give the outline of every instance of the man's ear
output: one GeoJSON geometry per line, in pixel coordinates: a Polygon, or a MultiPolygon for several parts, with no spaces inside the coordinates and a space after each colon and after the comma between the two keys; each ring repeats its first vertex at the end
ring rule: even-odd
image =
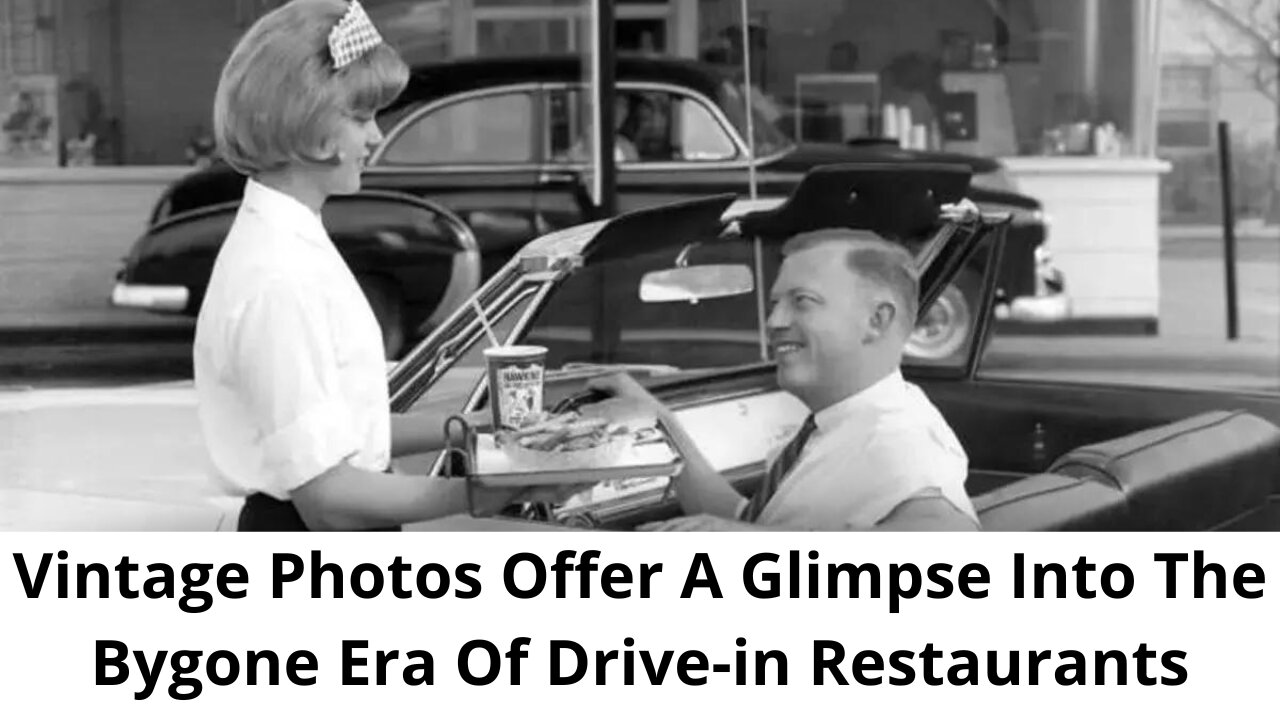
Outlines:
{"type": "Polygon", "coordinates": [[[877,339],[884,337],[892,332],[897,315],[897,307],[891,302],[882,300],[875,303],[869,319],[868,329],[869,333],[868,340],[877,339]]]}

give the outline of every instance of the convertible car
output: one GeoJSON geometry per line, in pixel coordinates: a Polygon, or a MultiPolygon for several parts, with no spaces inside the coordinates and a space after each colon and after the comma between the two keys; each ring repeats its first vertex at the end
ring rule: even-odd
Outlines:
{"type": "MultiPolygon", "coordinates": [[[[909,239],[921,279],[921,314],[927,310],[959,272],[971,272],[981,279],[977,322],[961,353],[941,360],[909,359],[903,370],[939,407],[969,453],[971,470],[967,485],[987,530],[1151,530],[1280,529],[1280,396],[1149,387],[1118,387],[983,379],[974,373],[992,323],[999,260],[1008,236],[1010,216],[963,209],[971,173],[964,166],[860,166],[828,166],[811,171],[786,201],[744,202],[731,195],[709,196],[552,232],[527,245],[465,304],[392,370],[389,379],[394,412],[481,410],[489,401],[482,354],[488,322],[503,342],[547,346],[546,403],[579,402],[586,377],[627,370],[673,408],[714,465],[747,493],[763,478],[765,449],[792,433],[807,412],[794,397],[779,389],[764,339],[763,302],[780,262],[780,241],[798,231],[837,224],[909,239]]],[[[665,476],[603,483],[555,507],[524,508],[503,522],[622,529],[679,514],[665,476]]],[[[466,474],[468,465],[451,452],[401,459],[405,471],[466,474]]]]}
{"type": "MultiPolygon", "coordinates": [[[[580,57],[464,60],[417,68],[402,96],[378,117],[387,139],[370,160],[361,195],[332,202],[324,214],[338,247],[356,273],[382,327],[389,356],[394,358],[432,332],[457,303],[500,269],[524,244],[546,233],[599,218],[585,184],[589,173],[585,140],[585,90],[580,57]],[[467,228],[462,248],[442,241],[441,225],[467,228]],[[435,209],[436,220],[423,220],[423,203],[435,209]]],[[[998,273],[997,302],[1009,308],[1036,307],[1038,317],[1061,318],[1068,311],[1061,275],[1051,266],[1040,202],[1015,192],[997,160],[907,149],[875,139],[855,138],[847,143],[793,143],[772,120],[763,93],[754,92],[754,161],[749,153],[747,111],[744,89],[710,66],[678,59],[623,57],[617,64],[618,163],[617,186],[619,209],[626,212],[715,193],[742,192],[754,162],[762,197],[785,198],[809,169],[828,163],[905,166],[942,162],[964,164],[975,176],[969,197],[986,211],[1010,213],[1009,243],[998,273]]],[[[118,274],[112,298],[116,306],[196,315],[216,254],[236,211],[245,180],[223,163],[179,180],[158,199],[145,234],[136,242],[118,274]]],[[[925,317],[911,347],[912,355],[938,359],[959,353],[974,328],[979,278],[969,271],[956,274],[925,317]]]]}

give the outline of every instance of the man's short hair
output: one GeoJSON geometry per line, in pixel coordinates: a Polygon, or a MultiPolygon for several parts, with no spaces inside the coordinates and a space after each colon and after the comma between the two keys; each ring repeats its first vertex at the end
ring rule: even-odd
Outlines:
{"type": "Polygon", "coordinates": [[[408,68],[395,50],[384,42],[341,69],[335,70],[328,46],[329,33],[350,8],[347,0],[293,0],[261,17],[238,42],[223,70],[214,101],[214,134],[221,156],[243,174],[254,175],[299,162],[332,163],[335,158],[322,152],[342,113],[372,114],[394,101],[408,82],[408,68]]]}
{"type": "Polygon", "coordinates": [[[901,322],[908,333],[916,326],[919,297],[919,281],[916,273],[914,256],[903,245],[887,240],[872,231],[838,228],[829,228],[797,234],[784,243],[782,251],[784,256],[800,251],[827,244],[843,244],[847,246],[846,266],[852,273],[892,294],[899,310],[896,320],[901,322]]]}

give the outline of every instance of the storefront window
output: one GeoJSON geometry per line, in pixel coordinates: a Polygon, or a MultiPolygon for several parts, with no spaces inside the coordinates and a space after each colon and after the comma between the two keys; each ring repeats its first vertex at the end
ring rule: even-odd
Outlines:
{"type": "MultiPolygon", "coordinates": [[[[211,130],[212,101],[223,64],[236,41],[259,16],[282,4],[284,0],[243,0],[142,2],[110,0],[0,0],[0,168],[102,165],[184,165],[205,163],[214,151],[211,130]]],[[[455,8],[465,5],[454,0],[363,0],[366,8],[383,34],[413,64],[444,61],[454,55],[455,8]]]]}
{"type": "Polygon", "coordinates": [[[754,153],[756,157],[766,157],[786,149],[793,144],[792,140],[781,128],[782,113],[775,102],[758,87],[752,86],[749,100],[746,86],[740,83],[726,82],[721,86],[719,102],[741,137],[747,138],[752,131],[755,139],[754,153]],[[751,123],[748,123],[747,105],[751,108],[751,123]]]}
{"type": "MultiPolygon", "coordinates": [[[[1137,66],[1142,49],[1136,46],[1139,3],[1135,0],[1003,0],[988,2],[945,0],[865,0],[793,2],[789,0],[753,0],[750,5],[751,73],[777,108],[773,126],[794,140],[842,143],[868,137],[893,137],[908,146],[998,157],[1020,155],[1135,155],[1137,66]]],[[[738,0],[712,0],[701,4],[701,58],[737,71],[743,60],[740,8],[738,0]]]]}
{"type": "Polygon", "coordinates": [[[0,3],[0,167],[42,167],[58,165],[59,111],[58,95],[59,91],[52,30],[53,3],[48,0],[6,0],[0,3]]]}
{"type": "MultiPolygon", "coordinates": [[[[1156,131],[1181,132],[1171,116],[1156,121],[1154,110],[1140,105],[1158,89],[1146,31],[1147,0],[749,0],[749,36],[757,153],[765,156],[798,141],[843,142],[869,137],[893,137],[906,144],[991,156],[1150,153],[1156,131]]],[[[0,166],[113,164],[178,165],[200,162],[212,152],[210,108],[221,67],[236,40],[258,16],[281,4],[281,0],[146,3],[111,0],[0,0],[0,166]]],[[[386,38],[414,65],[460,58],[587,52],[591,34],[585,31],[590,4],[584,0],[364,0],[364,4],[386,38]]],[[[741,84],[744,54],[740,0],[616,0],[614,40],[619,51],[696,59],[718,65],[741,84]]],[[[724,88],[723,109],[744,104],[740,85],[724,88]]],[[[741,136],[748,134],[743,111],[729,115],[741,136]]]]}

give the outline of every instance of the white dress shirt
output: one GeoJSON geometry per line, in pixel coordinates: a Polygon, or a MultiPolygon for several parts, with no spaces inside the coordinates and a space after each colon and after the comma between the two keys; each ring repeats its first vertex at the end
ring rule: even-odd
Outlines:
{"type": "Polygon", "coordinates": [[[193,359],[200,421],[207,448],[218,477],[243,493],[260,492],[285,501],[296,488],[346,460],[362,470],[385,471],[390,459],[390,417],[383,346],[379,326],[355,278],[329,238],[318,216],[297,200],[250,179],[236,219],[218,255],[198,318],[193,359]]]}
{"type": "MultiPolygon", "coordinates": [[[[815,414],[815,428],[798,459],[758,518],[760,524],[816,530],[866,530],[874,527],[904,501],[925,492],[937,492],[976,522],[978,518],[964,487],[968,471],[968,457],[947,423],[921,390],[896,371],[869,388],[815,414]]],[[[781,446],[768,455],[770,467],[782,450],[781,446]]]]}

